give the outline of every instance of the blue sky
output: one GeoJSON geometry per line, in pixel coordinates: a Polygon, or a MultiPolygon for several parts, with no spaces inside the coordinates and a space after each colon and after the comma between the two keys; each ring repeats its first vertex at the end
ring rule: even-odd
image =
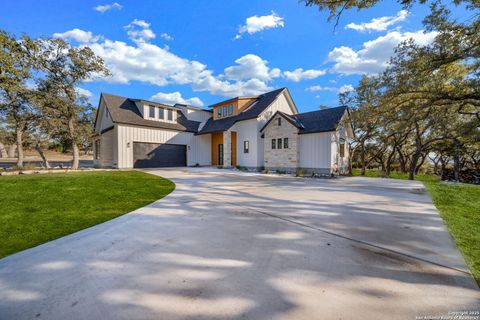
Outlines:
{"type": "Polygon", "coordinates": [[[412,37],[421,44],[433,40],[434,33],[423,33],[421,22],[429,7],[416,5],[407,12],[394,1],[384,1],[374,8],[358,12],[354,10],[345,12],[334,32],[334,22],[327,22],[327,13],[318,11],[316,7],[307,7],[295,0],[277,0],[247,1],[242,0],[176,1],[103,1],[21,1],[2,1],[0,13],[0,27],[19,36],[23,31],[31,36],[52,36],[64,38],[74,45],[88,45],[105,60],[112,72],[112,78],[95,80],[80,86],[96,106],[101,91],[135,98],[152,99],[167,103],[182,102],[204,107],[224,99],[238,95],[252,95],[280,87],[288,87],[299,110],[303,112],[317,109],[321,105],[338,106],[338,90],[346,90],[356,85],[362,74],[369,74],[381,71],[399,41],[412,37]]]}

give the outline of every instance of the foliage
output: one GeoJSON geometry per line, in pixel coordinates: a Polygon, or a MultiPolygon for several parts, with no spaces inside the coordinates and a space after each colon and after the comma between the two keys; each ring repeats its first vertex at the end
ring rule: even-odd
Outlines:
{"type": "Polygon", "coordinates": [[[109,74],[102,59],[94,54],[88,46],[72,47],[66,42],[60,39],[43,38],[39,39],[32,39],[25,35],[19,38],[0,30],[0,116],[7,124],[7,129],[14,131],[18,157],[17,166],[22,167],[23,163],[23,146],[35,147],[43,158],[43,149],[55,140],[63,145],[64,151],[68,148],[73,151],[73,159],[72,168],[78,168],[79,149],[86,152],[91,149],[91,143],[93,132],[94,111],[87,98],[78,93],[77,89],[80,84],[93,78],[105,76],[109,74]]]}
{"type": "Polygon", "coordinates": [[[134,171],[124,172],[91,172],[60,174],[5,176],[0,179],[0,236],[2,240],[0,247],[0,257],[8,255],[72,233],[117,217],[161,198],[170,193],[175,187],[174,182],[152,175],[134,171]]]}

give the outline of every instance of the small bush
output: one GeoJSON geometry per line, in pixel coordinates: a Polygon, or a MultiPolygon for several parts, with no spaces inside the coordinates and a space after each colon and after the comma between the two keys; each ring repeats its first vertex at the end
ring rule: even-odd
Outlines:
{"type": "Polygon", "coordinates": [[[296,172],[295,176],[296,175],[298,177],[303,177],[305,174],[305,170],[301,169],[297,169],[296,172]]]}

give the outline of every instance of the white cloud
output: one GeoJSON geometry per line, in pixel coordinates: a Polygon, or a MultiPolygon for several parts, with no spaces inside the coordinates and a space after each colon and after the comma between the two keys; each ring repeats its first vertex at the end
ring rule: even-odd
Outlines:
{"type": "Polygon", "coordinates": [[[215,95],[219,95],[228,97],[246,95],[257,95],[273,89],[262,80],[255,78],[231,81],[223,79],[225,75],[214,75],[213,71],[208,69],[206,65],[198,61],[185,59],[172,53],[167,49],[147,42],[136,42],[134,46],[123,42],[106,39],[101,42],[93,43],[89,45],[95,53],[103,58],[112,75],[106,80],[116,83],[128,83],[133,80],[161,86],[169,84],[188,84],[196,91],[207,91],[215,95]]]}
{"type": "Polygon", "coordinates": [[[92,32],[88,31],[84,31],[76,28],[62,33],[54,33],[53,36],[55,38],[60,38],[66,40],[70,39],[76,41],[80,43],[87,43],[99,41],[98,40],[102,37],[98,36],[93,36],[92,32]]]}
{"type": "Polygon", "coordinates": [[[124,7],[123,6],[116,2],[115,2],[111,4],[99,5],[93,8],[97,11],[103,13],[105,12],[113,9],[120,10],[124,7]]]}
{"type": "Polygon", "coordinates": [[[320,91],[326,91],[337,92],[338,90],[338,88],[334,87],[322,86],[318,85],[314,85],[306,88],[305,91],[311,92],[320,91]]]}
{"type": "Polygon", "coordinates": [[[346,84],[348,85],[344,85],[339,88],[335,87],[325,86],[316,85],[312,86],[306,88],[305,91],[311,92],[322,91],[328,91],[332,92],[343,93],[349,91],[354,91],[354,87],[350,84],[346,84]]]}
{"type": "Polygon", "coordinates": [[[275,77],[279,77],[281,73],[280,69],[277,68],[271,69],[267,66],[268,61],[264,60],[260,57],[256,55],[252,54],[247,54],[234,61],[237,65],[228,67],[224,69],[225,75],[226,78],[232,80],[242,80],[254,78],[261,80],[268,81],[275,77]]]}
{"type": "Polygon", "coordinates": [[[160,36],[162,39],[169,41],[173,40],[173,37],[166,33],[161,33],[160,36]]]}
{"type": "Polygon", "coordinates": [[[293,71],[285,71],[283,74],[286,79],[294,82],[298,82],[302,80],[309,80],[317,78],[322,75],[326,74],[326,70],[313,70],[315,69],[303,70],[302,68],[298,68],[293,71]]]}
{"type": "Polygon", "coordinates": [[[150,23],[147,22],[143,20],[134,19],[131,23],[123,27],[127,30],[127,34],[132,41],[137,42],[147,42],[152,39],[156,37],[155,33],[150,29],[150,23]]]}
{"type": "MultiPolygon", "coordinates": [[[[150,24],[142,20],[135,20],[124,28],[133,40],[133,44],[93,36],[90,32],[79,30],[83,34],[87,34],[98,41],[88,43],[89,47],[99,56],[102,57],[110,71],[111,76],[103,80],[113,83],[128,83],[135,81],[161,86],[171,84],[188,85],[195,91],[204,92],[227,97],[257,95],[273,89],[268,83],[273,79],[282,76],[282,71],[277,68],[270,68],[267,61],[254,54],[248,54],[237,59],[235,65],[225,68],[222,73],[216,74],[201,62],[184,58],[170,52],[168,47],[161,47],[148,41],[154,37],[143,33],[142,30],[150,30],[150,24]]],[[[305,79],[317,77],[325,71],[299,69],[292,73],[296,79],[305,79]]],[[[200,102],[192,99],[191,103],[199,104],[200,102]]]]}
{"type": "Polygon", "coordinates": [[[406,32],[392,31],[373,40],[363,43],[363,48],[357,51],[347,46],[335,47],[328,55],[328,59],[334,63],[330,71],[336,73],[348,75],[355,74],[372,74],[382,72],[387,66],[390,58],[394,53],[394,48],[401,42],[412,38],[418,45],[424,45],[432,42],[437,34],[437,32],[424,32],[421,30],[414,32],[406,32]]]}
{"type": "Polygon", "coordinates": [[[407,18],[409,14],[407,10],[400,10],[396,16],[385,16],[378,18],[373,18],[370,22],[366,22],[358,24],[354,23],[350,23],[345,26],[345,29],[351,29],[362,32],[369,31],[367,32],[376,31],[385,31],[390,26],[396,23],[403,21],[407,18]]]}
{"type": "Polygon", "coordinates": [[[92,92],[88,90],[83,88],[78,87],[76,88],[75,89],[76,93],[81,96],[88,98],[90,98],[94,95],[93,94],[92,92]]]}
{"type": "Polygon", "coordinates": [[[204,106],[204,104],[201,100],[201,99],[197,97],[193,97],[188,99],[184,99],[179,91],[174,92],[170,93],[165,93],[159,92],[151,97],[150,99],[153,101],[157,101],[161,103],[170,104],[176,104],[176,103],[189,105],[193,106],[200,107],[204,106]]]}
{"type": "Polygon", "coordinates": [[[338,92],[340,93],[344,93],[348,92],[355,91],[354,87],[350,84],[346,84],[348,85],[344,85],[339,88],[338,92]]]}
{"type": "Polygon", "coordinates": [[[260,16],[255,15],[247,18],[245,24],[239,27],[238,33],[234,39],[239,39],[243,33],[253,34],[264,30],[273,28],[284,27],[284,18],[280,17],[276,13],[272,11],[270,15],[260,16]]]}

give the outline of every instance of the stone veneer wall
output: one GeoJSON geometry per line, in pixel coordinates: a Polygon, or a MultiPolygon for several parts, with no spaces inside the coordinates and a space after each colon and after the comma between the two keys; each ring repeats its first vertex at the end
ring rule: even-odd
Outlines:
{"type": "Polygon", "coordinates": [[[223,132],[223,155],[224,153],[223,166],[225,168],[230,168],[231,166],[231,161],[232,157],[231,152],[232,147],[231,144],[231,131],[228,130],[223,132]]]}
{"type": "Polygon", "coordinates": [[[277,114],[274,119],[267,126],[264,131],[264,165],[266,170],[281,170],[294,173],[298,166],[298,152],[297,148],[298,144],[298,129],[284,118],[277,114]],[[277,139],[282,137],[282,149],[272,149],[272,139],[277,139]],[[283,149],[283,138],[288,138],[288,149],[283,149]],[[281,118],[281,126],[278,125],[278,118],[281,118]]]}

